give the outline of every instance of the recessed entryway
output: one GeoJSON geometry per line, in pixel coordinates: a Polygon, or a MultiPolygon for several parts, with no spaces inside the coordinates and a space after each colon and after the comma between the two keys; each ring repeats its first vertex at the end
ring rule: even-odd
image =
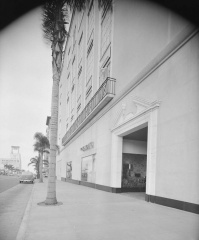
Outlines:
{"type": "Polygon", "coordinates": [[[146,190],[146,182],[147,176],[146,178],[147,170],[147,142],[148,128],[147,126],[138,130],[123,136],[122,159],[122,168],[121,191],[124,192],[130,192],[141,193],[139,194],[135,194],[135,197],[144,198],[144,197],[146,190]]]}
{"type": "MultiPolygon", "coordinates": [[[[157,151],[157,137],[158,115],[158,109],[160,105],[158,101],[151,102],[147,102],[137,97],[134,101],[137,106],[137,112],[127,113],[123,112],[119,119],[115,124],[111,131],[112,131],[111,158],[111,187],[116,189],[116,191],[122,191],[123,185],[122,186],[123,163],[127,165],[125,167],[127,171],[128,168],[128,174],[130,174],[134,171],[133,175],[137,178],[141,178],[140,182],[143,181],[144,188],[147,197],[149,195],[156,196],[156,173],[157,151]],[[131,154],[136,154],[136,160],[134,161],[139,161],[140,155],[143,155],[142,160],[140,159],[147,168],[140,172],[136,172],[138,168],[132,169],[134,167],[131,161],[124,160],[124,153],[131,154]],[[124,143],[125,141],[128,142],[140,143],[145,142],[141,144],[137,144],[137,150],[139,145],[145,146],[145,152],[125,152],[124,148],[130,145],[124,143]],[[144,181],[140,176],[144,176],[144,171],[146,172],[146,179],[144,181]],[[146,180],[145,185],[144,182],[146,180]]],[[[129,148],[131,151],[133,149],[129,148]]]]}

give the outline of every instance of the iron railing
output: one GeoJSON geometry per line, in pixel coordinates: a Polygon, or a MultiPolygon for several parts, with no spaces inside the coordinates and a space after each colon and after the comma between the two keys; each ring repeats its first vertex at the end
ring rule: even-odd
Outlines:
{"type": "Polygon", "coordinates": [[[117,81],[113,78],[107,77],[107,78],[103,83],[98,90],[91,99],[79,115],[68,131],[66,133],[62,139],[62,144],[64,145],[70,137],[82,124],[89,116],[93,111],[102,101],[107,95],[115,95],[115,81],[117,81]]]}

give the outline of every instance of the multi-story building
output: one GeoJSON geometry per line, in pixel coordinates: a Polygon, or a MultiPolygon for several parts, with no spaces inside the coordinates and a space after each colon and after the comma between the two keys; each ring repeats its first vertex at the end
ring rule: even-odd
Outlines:
{"type": "Polygon", "coordinates": [[[12,165],[13,167],[18,169],[21,170],[21,156],[19,150],[20,147],[18,146],[11,146],[11,149],[10,158],[1,158],[0,161],[1,164],[6,165],[6,164],[8,165],[12,165]]]}
{"type": "Polygon", "coordinates": [[[143,1],[118,0],[113,2],[112,8],[109,4],[100,8],[97,1],[90,1],[82,12],[73,12],[71,20],[60,81],[59,102],[58,144],[61,152],[57,155],[57,179],[112,192],[139,191],[145,192],[145,200],[193,212],[199,212],[198,168],[199,120],[198,104],[199,100],[199,38],[198,29],[169,10],[143,1]]]}

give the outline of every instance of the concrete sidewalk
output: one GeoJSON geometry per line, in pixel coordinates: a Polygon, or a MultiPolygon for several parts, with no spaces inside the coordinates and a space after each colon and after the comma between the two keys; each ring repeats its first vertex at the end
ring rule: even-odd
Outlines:
{"type": "Polygon", "coordinates": [[[36,204],[44,201],[46,197],[47,183],[35,183],[30,200],[27,207],[18,235],[17,240],[91,240],[146,240],[199,240],[199,215],[146,202],[126,195],[109,193],[102,191],[86,187],[59,181],[57,181],[57,197],[58,201],[63,203],[63,205],[55,206],[40,206],[36,204]]]}

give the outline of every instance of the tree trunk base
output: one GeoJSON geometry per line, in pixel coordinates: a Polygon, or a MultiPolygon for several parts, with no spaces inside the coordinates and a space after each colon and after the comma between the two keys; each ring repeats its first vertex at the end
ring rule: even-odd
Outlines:
{"type": "Polygon", "coordinates": [[[46,198],[45,203],[47,205],[54,205],[58,203],[56,197],[54,198],[46,198]]]}
{"type": "Polygon", "coordinates": [[[42,206],[56,206],[63,205],[63,203],[62,202],[50,203],[46,203],[46,201],[38,203],[37,204],[37,205],[42,206]]]}

